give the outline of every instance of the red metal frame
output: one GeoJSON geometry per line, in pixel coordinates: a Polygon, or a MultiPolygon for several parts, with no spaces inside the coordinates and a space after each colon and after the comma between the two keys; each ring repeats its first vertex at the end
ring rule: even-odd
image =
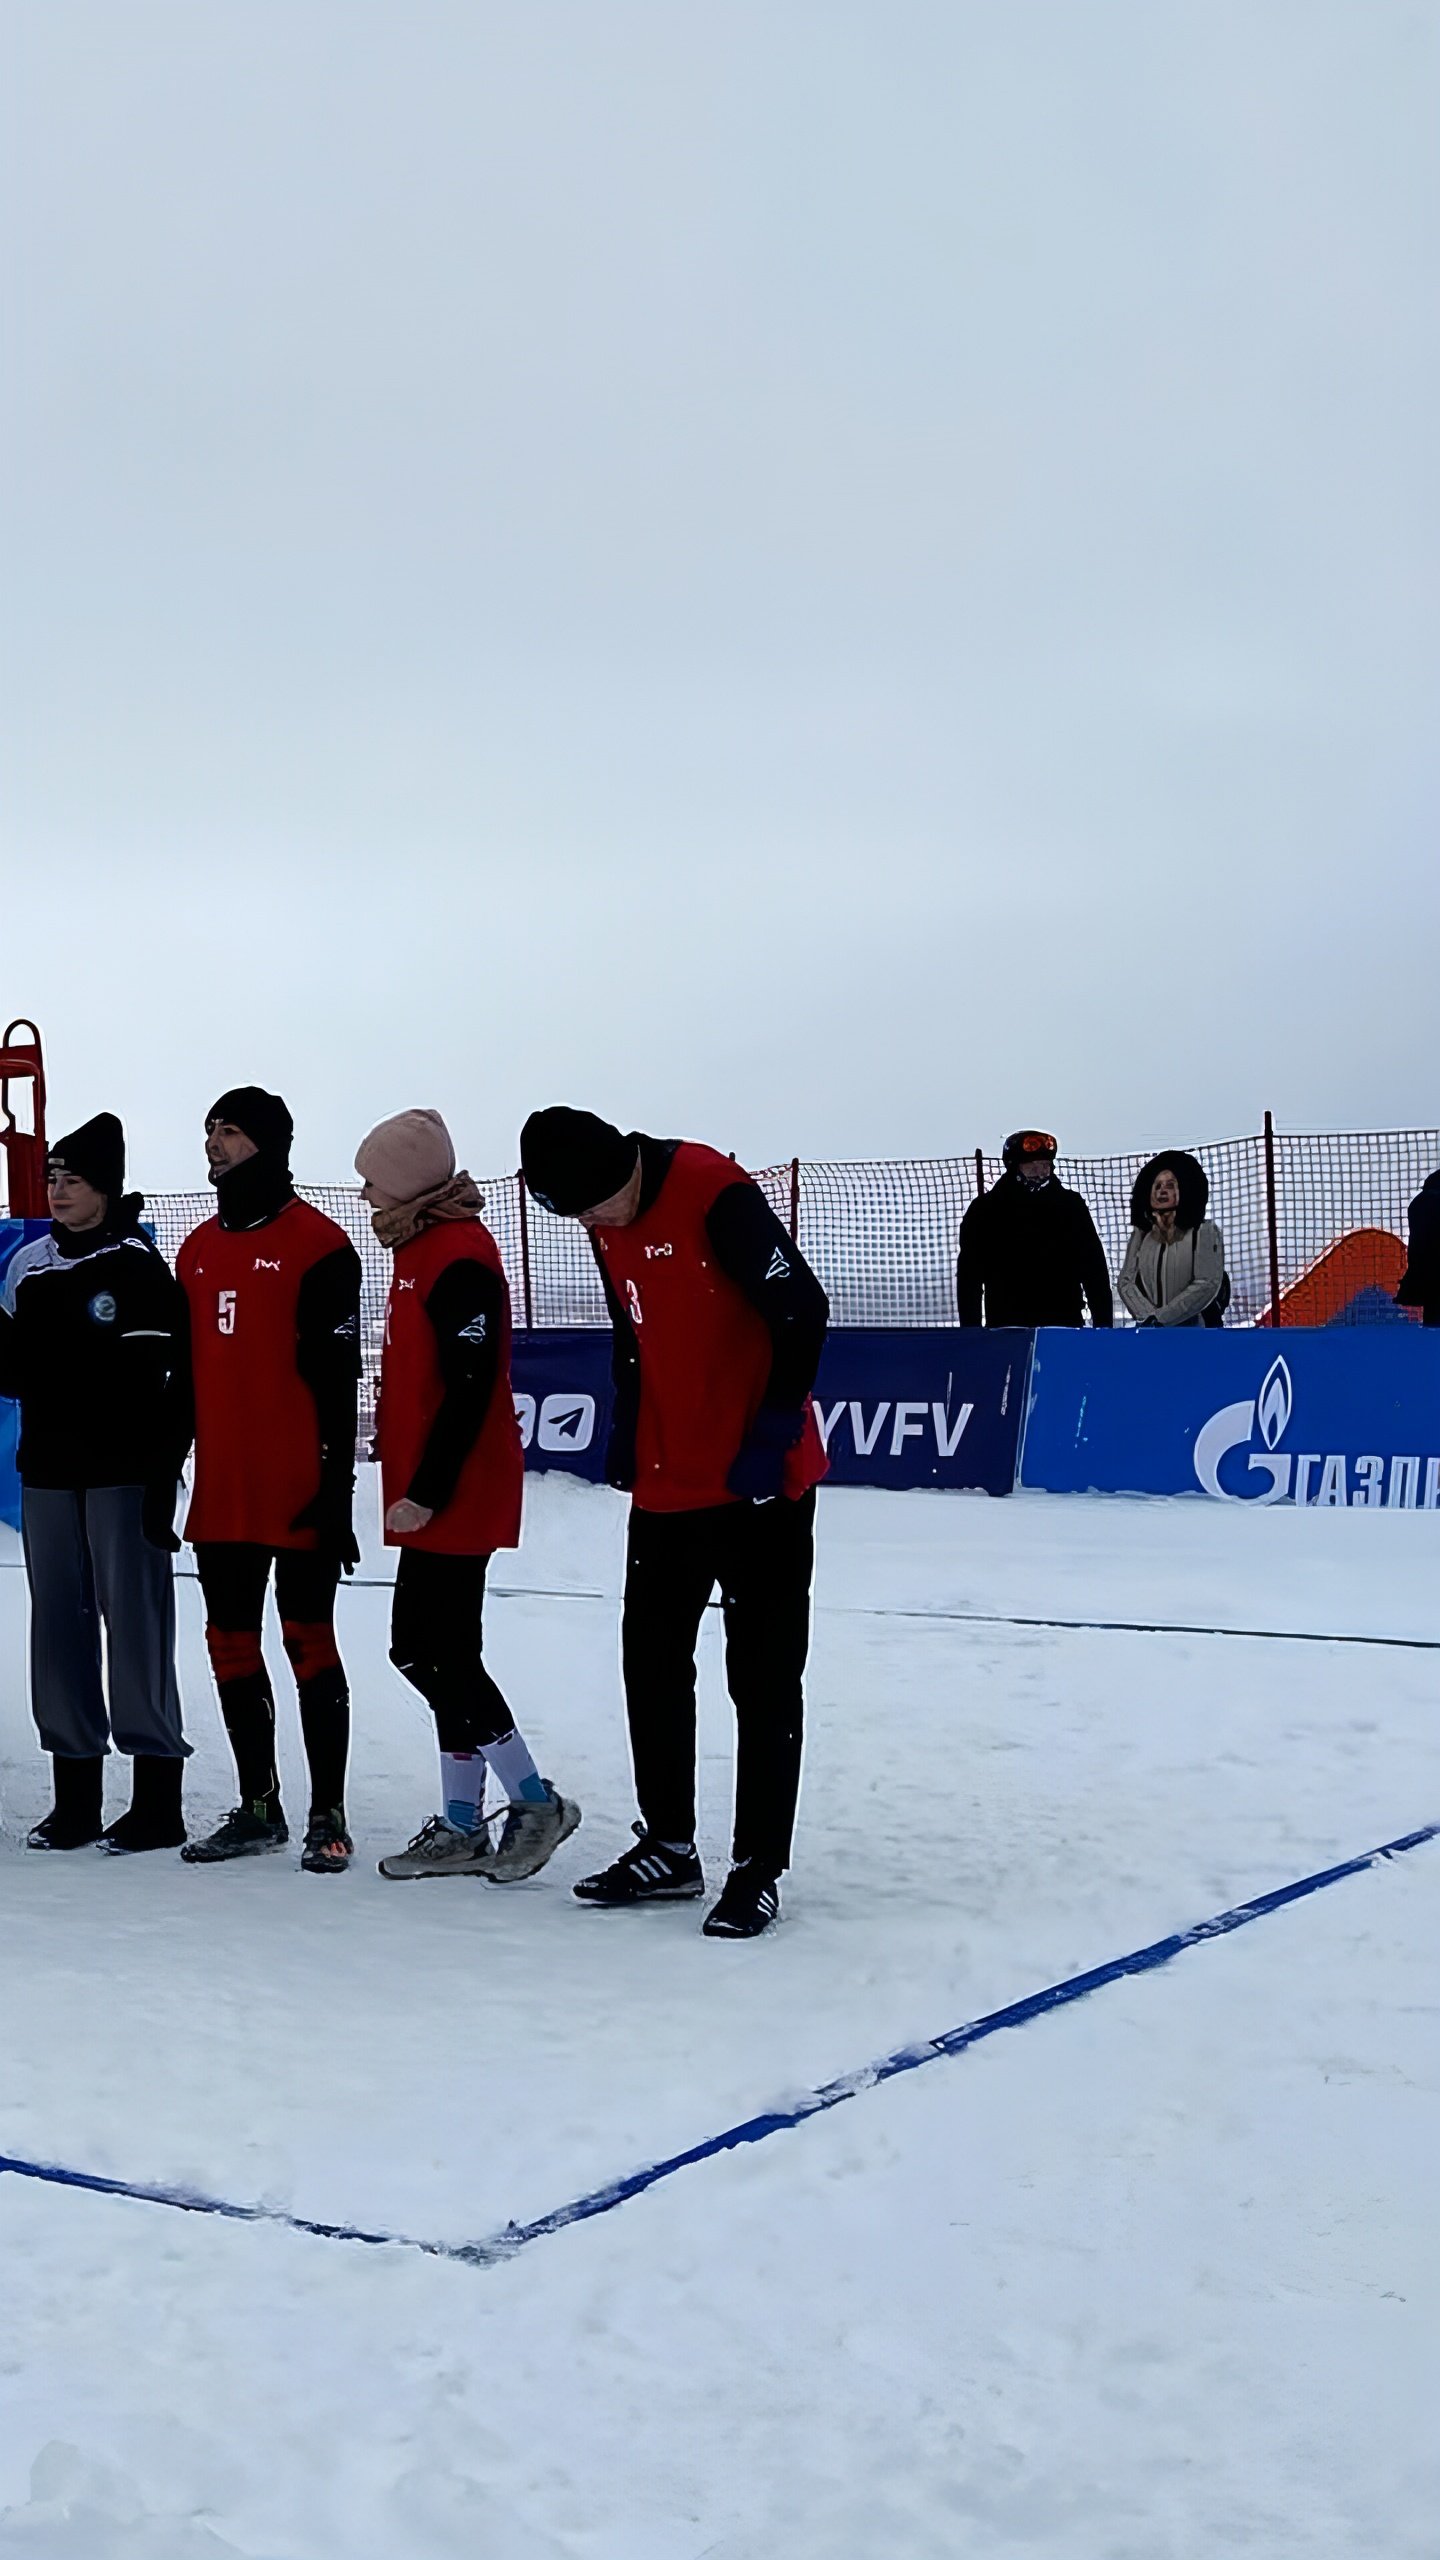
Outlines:
{"type": "Polygon", "coordinates": [[[18,1218],[41,1218],[47,1214],[45,1101],[46,1093],[42,1046],[37,1025],[22,1016],[8,1024],[0,1044],[0,1148],[4,1151],[9,1214],[18,1218]],[[11,1104],[11,1083],[26,1080],[31,1084],[32,1131],[18,1127],[11,1104]]]}

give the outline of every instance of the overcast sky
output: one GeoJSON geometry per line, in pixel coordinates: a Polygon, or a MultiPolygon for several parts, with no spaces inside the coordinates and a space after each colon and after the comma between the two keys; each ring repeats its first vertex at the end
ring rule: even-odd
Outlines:
{"type": "Polygon", "coordinates": [[[225,1083],[260,1080],[291,1100],[301,1176],[342,1179],[370,1121],[410,1102],[439,1105],[477,1173],[511,1167],[524,1112],[560,1098],[748,1157],[959,1152],[1036,1119],[1076,1153],[1242,1132],[1269,1103],[1289,1127],[1438,1121],[1440,8],[1430,0],[213,0],[4,0],[4,742],[0,1014],[34,1013],[48,1038],[55,1131],[104,1106],[124,1115],[141,1184],[197,1184],[203,1111],[225,1083]]]}

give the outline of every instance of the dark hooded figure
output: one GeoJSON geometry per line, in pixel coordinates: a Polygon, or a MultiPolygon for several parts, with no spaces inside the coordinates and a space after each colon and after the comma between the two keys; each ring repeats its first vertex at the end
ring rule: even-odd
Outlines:
{"type": "Polygon", "coordinates": [[[32,1849],[73,1851],[101,1838],[111,1852],[150,1851],[184,1841],[181,1799],[186,1745],[176,1676],[172,1522],[181,1454],[172,1417],[172,1378],[183,1355],[184,1303],[176,1282],[140,1220],[143,1196],[125,1190],[125,1132],[115,1115],[102,1112],[50,1146],[46,1173],[51,1226],[13,1256],[0,1295],[0,1392],[19,1403],[24,1557],[30,1592],[31,1701],[40,1739],[53,1765],[54,1806],[28,1835],[32,1849]],[[132,1762],[132,1804],[106,1828],[102,1808],[104,1765],[112,1747],[132,1762]]]}
{"type": "Polygon", "coordinates": [[[1144,1164],[1136,1178],[1131,1197],[1131,1234],[1118,1281],[1119,1296],[1138,1326],[1189,1327],[1221,1323],[1227,1288],[1221,1230],[1207,1217],[1209,1178],[1196,1158],[1184,1150],[1165,1150],[1144,1164]]]}
{"type": "Polygon", "coordinates": [[[1419,1308],[1425,1327],[1440,1326],[1440,1170],[1432,1174],[1408,1208],[1409,1246],[1407,1267],[1396,1292],[1396,1303],[1404,1308],[1419,1308]]]}

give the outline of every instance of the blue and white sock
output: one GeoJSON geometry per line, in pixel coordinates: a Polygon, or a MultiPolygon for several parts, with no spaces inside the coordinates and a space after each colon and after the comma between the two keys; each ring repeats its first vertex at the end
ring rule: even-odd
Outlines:
{"type": "Polygon", "coordinates": [[[484,1756],[509,1801],[543,1805],[549,1801],[545,1785],[527,1745],[519,1733],[513,1729],[508,1733],[484,1745],[484,1756]]]}
{"type": "Polygon", "coordinates": [[[442,1805],[445,1817],[455,1830],[474,1835],[480,1826],[486,1771],[486,1757],[481,1751],[454,1753],[441,1750],[440,1755],[442,1805]]]}

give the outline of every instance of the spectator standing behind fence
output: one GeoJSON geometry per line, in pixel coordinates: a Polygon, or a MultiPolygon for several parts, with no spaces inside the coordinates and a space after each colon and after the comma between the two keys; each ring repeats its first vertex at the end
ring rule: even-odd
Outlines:
{"type": "Polygon", "coordinates": [[[1408,1208],[1409,1244],[1407,1268],[1396,1292],[1397,1305],[1418,1308],[1425,1327],[1440,1326],[1440,1170],[1432,1174],[1408,1208]]]}
{"type": "Polygon", "coordinates": [[[1173,1150],[1157,1155],[1141,1168],[1131,1192],[1131,1233],[1117,1285],[1122,1302],[1140,1327],[1219,1326],[1228,1289],[1224,1265],[1224,1246],[1219,1227],[1207,1217],[1209,1180],[1198,1160],[1185,1151],[1173,1150]]]}
{"type": "Polygon", "coordinates": [[[180,1453],[173,1440],[170,1377],[183,1345],[184,1300],[164,1260],[138,1223],[144,1200],[124,1188],[124,1136],[120,1120],[104,1112],[51,1146],[48,1163],[49,1232],[21,1248],[10,1263],[0,1301],[0,1393],[19,1399],[24,1559],[31,1593],[31,1707],[54,1773],[54,1806],[28,1835],[33,1849],[70,1851],[101,1839],[112,1852],[150,1851],[183,1843],[182,1784],[186,1752],[176,1675],[172,1521],[180,1453]],[[103,1773],[111,1743],[132,1761],[132,1806],[103,1830],[103,1773]]]}
{"type": "Polygon", "coordinates": [[[956,1277],[959,1319],[962,1326],[1082,1326],[1086,1305],[1096,1328],[1113,1325],[1113,1298],[1103,1248],[1084,1198],[1055,1179],[1056,1140],[1046,1132],[1023,1129],[1004,1140],[1002,1179],[972,1203],[962,1222],[956,1277]]]}

